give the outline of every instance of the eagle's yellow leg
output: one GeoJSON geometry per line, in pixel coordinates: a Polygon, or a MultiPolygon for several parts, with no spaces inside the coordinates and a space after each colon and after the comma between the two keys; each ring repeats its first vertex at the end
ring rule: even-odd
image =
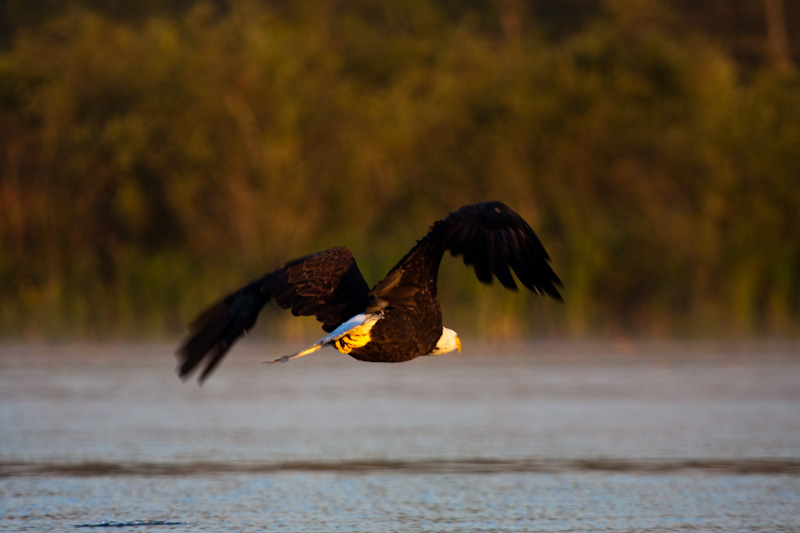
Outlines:
{"type": "Polygon", "coordinates": [[[370,331],[375,322],[362,325],[354,328],[333,342],[333,346],[341,353],[348,354],[355,348],[359,348],[364,346],[371,340],[370,331]]]}

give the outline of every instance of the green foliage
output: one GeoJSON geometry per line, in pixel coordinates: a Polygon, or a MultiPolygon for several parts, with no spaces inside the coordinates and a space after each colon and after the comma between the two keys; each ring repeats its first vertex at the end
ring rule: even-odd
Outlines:
{"type": "MultiPolygon", "coordinates": [[[[620,334],[793,333],[800,319],[800,188],[796,185],[800,170],[800,77],[763,68],[743,76],[729,56],[650,2],[613,3],[563,40],[546,40],[532,22],[512,34],[470,12],[461,17],[433,2],[350,2],[342,5],[322,1],[293,3],[236,2],[223,12],[200,2],[180,17],[138,16],[134,23],[78,8],[20,31],[0,60],[0,225],[1,333],[10,336],[97,336],[171,333],[212,299],[287,259],[341,243],[353,248],[369,281],[377,281],[435,219],[466,203],[499,198],[521,212],[540,234],[565,285],[565,307],[479,285],[464,266],[444,264],[440,288],[448,321],[486,336],[541,333],[620,334]]],[[[489,5],[478,12],[500,17],[489,5]]]]}

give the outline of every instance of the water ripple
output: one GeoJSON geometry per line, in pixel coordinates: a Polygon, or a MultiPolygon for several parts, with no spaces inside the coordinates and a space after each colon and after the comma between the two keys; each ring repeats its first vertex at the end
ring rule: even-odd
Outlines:
{"type": "Polygon", "coordinates": [[[98,523],[84,524],[80,524],[73,526],[76,528],[119,528],[136,527],[165,526],[188,525],[190,524],[188,522],[161,520],[133,520],[131,521],[120,522],[114,521],[103,521],[98,523]]]}
{"type": "Polygon", "coordinates": [[[263,474],[282,472],[302,472],[360,474],[391,473],[429,474],[460,474],[539,473],[551,474],[571,472],[618,472],[652,474],[669,474],[687,472],[734,475],[800,475],[800,460],[788,459],[720,459],[656,460],[598,459],[551,460],[544,459],[522,460],[473,458],[469,459],[434,459],[399,461],[388,460],[318,461],[257,462],[128,463],[94,462],[73,463],[13,462],[0,462],[0,477],[46,476],[51,477],[152,476],[185,476],[234,473],[263,474]]]}

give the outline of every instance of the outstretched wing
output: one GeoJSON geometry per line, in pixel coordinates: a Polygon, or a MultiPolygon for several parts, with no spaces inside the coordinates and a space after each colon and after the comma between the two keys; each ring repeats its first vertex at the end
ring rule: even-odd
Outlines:
{"type": "Polygon", "coordinates": [[[429,234],[431,239],[455,256],[462,255],[465,264],[473,266],[479,281],[490,284],[494,275],[506,289],[516,290],[517,286],[511,274],[512,270],[522,284],[530,290],[538,294],[546,294],[555,299],[562,300],[557,287],[562,284],[549,264],[550,258],[536,234],[522,217],[503,203],[494,201],[465,206],[435,224],[429,234]]]}
{"type": "Polygon", "coordinates": [[[258,314],[267,302],[273,299],[279,307],[290,310],[296,316],[315,316],[323,325],[323,329],[330,332],[345,320],[365,309],[369,289],[350,250],[344,247],[337,247],[291,261],[222,299],[202,313],[189,325],[190,334],[176,353],[179,360],[178,374],[183,379],[188,378],[201,363],[206,362],[205,367],[199,379],[201,383],[209,376],[235,342],[255,324],[258,314]]]}
{"type": "Polygon", "coordinates": [[[546,294],[555,299],[562,300],[557,288],[561,283],[549,264],[549,257],[539,239],[525,220],[502,202],[486,202],[462,207],[445,218],[434,223],[429,232],[389,273],[373,290],[374,302],[377,306],[418,304],[421,298],[436,298],[435,282],[443,252],[449,250],[453,256],[462,255],[465,265],[473,265],[479,281],[490,284],[495,276],[507,289],[518,290],[512,271],[526,288],[538,294],[546,294]]]}

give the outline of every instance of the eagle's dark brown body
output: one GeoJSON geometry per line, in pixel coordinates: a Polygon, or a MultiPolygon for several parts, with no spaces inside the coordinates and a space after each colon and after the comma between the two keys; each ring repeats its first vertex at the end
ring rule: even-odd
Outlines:
{"type": "Polygon", "coordinates": [[[348,354],[359,360],[377,362],[401,362],[431,353],[442,333],[442,318],[436,287],[439,265],[445,251],[463,256],[465,264],[474,266],[478,280],[488,283],[495,277],[508,289],[517,289],[511,270],[527,289],[559,299],[559,280],[548,264],[549,257],[530,226],[516,213],[500,202],[488,202],[464,207],[435,223],[430,230],[387,275],[383,280],[370,290],[359,270],[352,253],[346,247],[337,247],[291,261],[233,293],[204,312],[191,325],[191,334],[178,351],[180,376],[185,379],[206,359],[200,381],[206,379],[236,340],[253,326],[259,312],[269,300],[297,315],[313,315],[321,322],[325,331],[330,332],[351,317],[360,313],[383,313],[371,329],[369,341],[364,346],[353,348],[348,354]]]}
{"type": "MultiPolygon", "coordinates": [[[[431,244],[423,242],[402,262],[402,270],[405,274],[396,285],[384,282],[398,275],[399,271],[395,268],[374,290],[377,301],[392,302],[383,309],[384,318],[376,323],[371,332],[371,341],[366,345],[350,352],[351,356],[362,361],[381,362],[403,362],[431,352],[442,333],[442,315],[437,296],[436,282],[441,254],[437,252],[431,244]]],[[[377,302],[373,302],[366,310],[370,312],[381,309],[377,302]]]]}

